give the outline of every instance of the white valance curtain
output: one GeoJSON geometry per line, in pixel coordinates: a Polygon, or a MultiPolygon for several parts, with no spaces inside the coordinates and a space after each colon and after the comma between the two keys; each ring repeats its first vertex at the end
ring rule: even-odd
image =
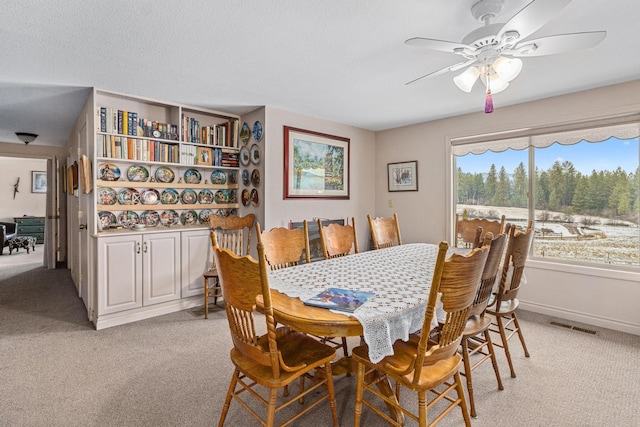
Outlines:
{"type": "Polygon", "coordinates": [[[542,148],[548,147],[555,143],[566,145],[572,145],[583,141],[592,142],[601,142],[613,137],[623,140],[636,138],[640,137],[640,122],[633,122],[614,125],[579,129],[575,130],[554,132],[523,136],[510,137],[499,139],[469,138],[452,140],[452,153],[456,156],[463,156],[470,153],[481,154],[487,151],[502,152],[508,149],[521,150],[531,147],[542,148]]]}

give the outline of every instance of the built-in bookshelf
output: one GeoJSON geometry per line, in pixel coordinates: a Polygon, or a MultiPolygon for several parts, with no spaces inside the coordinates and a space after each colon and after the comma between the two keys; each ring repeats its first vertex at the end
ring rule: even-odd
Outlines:
{"type": "Polygon", "coordinates": [[[96,234],[104,234],[119,230],[153,231],[164,227],[178,229],[208,226],[208,216],[236,214],[238,207],[239,141],[239,116],[206,109],[161,102],[97,89],[94,99],[95,119],[95,136],[94,157],[96,234]]]}

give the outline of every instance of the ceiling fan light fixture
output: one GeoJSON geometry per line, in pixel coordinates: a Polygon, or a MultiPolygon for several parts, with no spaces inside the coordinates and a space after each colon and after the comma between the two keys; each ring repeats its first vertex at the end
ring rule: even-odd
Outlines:
{"type": "Polygon", "coordinates": [[[465,70],[464,72],[453,78],[454,82],[459,89],[465,92],[469,93],[472,89],[480,74],[479,70],[476,67],[472,66],[465,70]]]}
{"type": "Polygon", "coordinates": [[[516,78],[522,70],[522,61],[518,58],[508,58],[503,56],[499,56],[493,64],[493,68],[496,73],[503,79],[509,82],[516,78]]]}
{"type": "Polygon", "coordinates": [[[480,76],[481,80],[486,87],[490,88],[492,94],[496,94],[501,92],[505,90],[509,86],[509,82],[496,73],[493,73],[488,76],[489,81],[487,81],[487,76],[483,75],[480,76]]]}

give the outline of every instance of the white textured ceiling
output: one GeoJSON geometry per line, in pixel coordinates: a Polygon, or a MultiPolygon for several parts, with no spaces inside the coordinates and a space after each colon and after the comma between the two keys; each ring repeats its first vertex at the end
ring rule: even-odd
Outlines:
{"type": "MultiPolygon", "coordinates": [[[[2,0],[0,16],[0,141],[19,143],[14,131],[37,132],[40,136],[33,144],[64,145],[90,86],[162,100],[212,108],[241,114],[266,105],[372,130],[380,130],[483,110],[484,94],[480,84],[468,95],[455,87],[450,73],[405,87],[407,81],[460,61],[454,54],[416,49],[403,44],[407,38],[419,36],[459,42],[467,33],[481,25],[468,12],[475,0],[351,0],[191,0],[187,1],[143,0],[88,1],[84,0],[2,0]]],[[[494,95],[495,108],[640,78],[640,6],[637,0],[575,0],[531,37],[537,37],[562,33],[607,30],[607,38],[596,48],[546,57],[525,58],[522,72],[506,91],[494,95]]],[[[530,0],[506,0],[501,21],[505,21],[525,6],[530,0]]]]}

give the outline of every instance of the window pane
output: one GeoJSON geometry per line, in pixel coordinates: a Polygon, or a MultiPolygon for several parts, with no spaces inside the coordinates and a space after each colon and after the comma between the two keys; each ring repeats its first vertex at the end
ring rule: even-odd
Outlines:
{"type": "Polygon", "coordinates": [[[534,201],[536,235],[533,246],[535,256],[602,264],[639,265],[640,246],[638,188],[638,138],[622,140],[614,137],[605,141],[593,143],[584,141],[573,145],[561,145],[557,143],[545,148],[534,148],[535,164],[535,197],[534,201]]]}
{"type": "Polygon", "coordinates": [[[457,171],[456,180],[456,202],[455,211],[462,217],[498,220],[505,214],[505,223],[510,223],[519,226],[526,227],[528,220],[528,150],[508,150],[496,153],[491,151],[480,154],[469,154],[455,158],[457,171]]]}

